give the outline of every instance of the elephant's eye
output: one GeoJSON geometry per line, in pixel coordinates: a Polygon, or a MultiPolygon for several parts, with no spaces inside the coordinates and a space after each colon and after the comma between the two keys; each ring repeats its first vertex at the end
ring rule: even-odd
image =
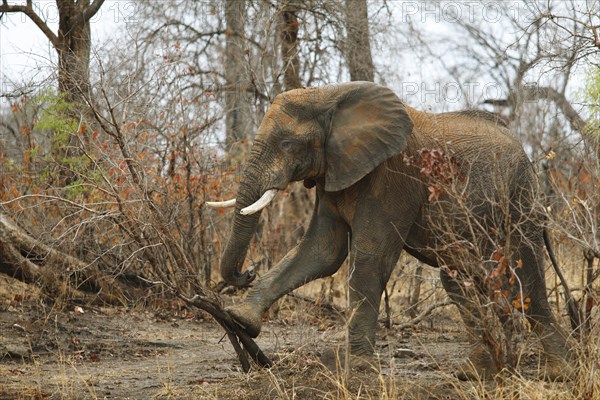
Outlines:
{"type": "Polygon", "coordinates": [[[291,140],[282,140],[279,145],[281,150],[288,152],[293,150],[294,146],[294,142],[291,140]]]}

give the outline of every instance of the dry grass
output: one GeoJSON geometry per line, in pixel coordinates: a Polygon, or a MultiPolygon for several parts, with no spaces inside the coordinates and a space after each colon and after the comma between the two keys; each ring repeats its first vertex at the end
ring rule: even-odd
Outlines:
{"type": "MultiPolygon", "coordinates": [[[[267,331],[261,337],[267,341],[268,352],[276,358],[276,366],[269,370],[259,370],[246,375],[232,370],[225,378],[197,383],[178,379],[178,360],[165,361],[158,355],[147,375],[141,376],[151,388],[144,394],[145,398],[170,399],[200,398],[213,399],[444,399],[504,399],[535,400],[539,399],[592,400],[600,397],[600,328],[597,323],[588,343],[577,348],[577,374],[571,382],[548,383],[535,378],[538,359],[534,342],[525,334],[519,357],[524,361],[514,374],[506,373],[493,382],[461,382],[453,376],[453,368],[465,353],[465,340],[455,307],[439,308],[420,323],[417,329],[401,331],[393,327],[411,320],[406,311],[408,303],[407,295],[415,286],[416,262],[403,257],[388,287],[392,329],[379,329],[380,357],[375,365],[380,372],[331,370],[321,364],[320,353],[324,348],[344,342],[343,318],[339,314],[325,310],[318,301],[314,304],[298,298],[287,297],[279,301],[271,313],[267,331]],[[392,353],[399,348],[413,349],[418,356],[414,358],[396,358],[392,353]]],[[[22,364],[31,371],[30,385],[19,392],[6,392],[0,378],[0,399],[95,399],[104,397],[99,380],[107,371],[94,372],[93,365],[77,362],[67,351],[60,351],[60,342],[53,356],[53,375],[48,375],[48,359],[35,358],[22,364]]],[[[345,307],[345,277],[343,269],[338,276],[328,280],[319,280],[303,287],[299,292],[321,301],[330,301],[341,307],[345,307]]],[[[426,267],[423,271],[419,310],[446,297],[437,280],[438,270],[426,267]]],[[[36,296],[22,284],[4,278],[0,287],[3,313],[7,310],[16,295],[20,298],[36,296]]],[[[52,328],[54,312],[67,313],[68,309],[47,309],[37,306],[46,325],[52,328]]],[[[548,284],[552,300],[557,300],[553,275],[548,274],[548,284]]],[[[115,392],[136,398],[135,392],[128,393],[126,387],[117,387],[115,392]]],[[[568,278],[577,286],[578,278],[572,270],[566,270],[568,278]]],[[[561,296],[555,309],[564,314],[561,296]]],[[[119,376],[117,363],[109,373],[119,376]]],[[[217,334],[211,346],[219,346],[217,334]]],[[[179,328],[169,327],[174,333],[179,328]]]]}
{"type": "Polygon", "coordinates": [[[425,378],[413,378],[386,373],[362,372],[353,371],[348,379],[342,371],[332,371],[316,361],[308,362],[302,352],[292,353],[277,369],[255,372],[244,379],[228,379],[226,384],[200,391],[209,398],[236,398],[240,396],[250,399],[387,399],[454,399],[473,400],[478,399],[533,400],[593,400],[600,397],[600,380],[598,372],[598,355],[587,356],[578,360],[581,366],[576,377],[570,382],[549,382],[506,373],[500,376],[494,381],[479,381],[465,382],[459,381],[449,373],[439,373],[437,379],[425,378]],[[229,387],[227,392],[223,391],[225,386],[229,387]]]}

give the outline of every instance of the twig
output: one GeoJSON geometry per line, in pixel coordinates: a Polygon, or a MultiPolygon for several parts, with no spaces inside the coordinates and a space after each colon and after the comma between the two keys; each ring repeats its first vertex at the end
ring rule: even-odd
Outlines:
{"type": "Polygon", "coordinates": [[[543,229],[543,237],[546,249],[552,265],[563,287],[564,295],[572,329],[576,331],[582,328],[582,316],[580,307],[572,296],[567,282],[558,265],[558,263],[552,248],[549,235],[547,229],[543,229]]]}
{"type": "Polygon", "coordinates": [[[396,328],[399,329],[404,329],[412,327],[416,325],[433,312],[435,309],[453,304],[453,303],[450,299],[446,299],[446,300],[432,304],[409,322],[397,325],[396,328]]]}
{"type": "Polygon", "coordinates": [[[330,302],[311,298],[311,297],[295,293],[288,293],[288,296],[300,300],[307,302],[316,306],[321,307],[329,311],[333,311],[333,312],[341,314],[345,312],[344,309],[330,302]]]}

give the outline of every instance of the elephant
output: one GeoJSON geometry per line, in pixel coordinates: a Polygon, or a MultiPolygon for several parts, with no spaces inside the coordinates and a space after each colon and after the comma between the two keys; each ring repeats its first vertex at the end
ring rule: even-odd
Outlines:
{"type": "MultiPolygon", "coordinates": [[[[370,82],[352,82],[287,91],[277,96],[261,122],[241,178],[236,198],[225,202],[212,202],[210,206],[235,206],[231,232],[221,259],[221,275],[227,283],[236,286],[249,286],[256,276],[252,269],[244,269],[245,258],[262,209],[291,182],[302,181],[307,188],[316,188],[314,211],[305,236],[278,263],[255,282],[243,302],[227,309],[253,338],[260,334],[263,315],[278,298],[310,281],[334,274],[349,256],[352,270],[348,280],[352,316],[348,326],[350,353],[357,357],[372,357],[381,296],[403,250],[423,262],[440,269],[441,281],[451,300],[458,306],[464,321],[475,336],[481,334],[481,316],[457,275],[472,277],[479,294],[490,295],[490,281],[510,259],[513,288],[505,299],[509,304],[517,301],[543,345],[547,379],[559,379],[569,375],[569,338],[553,314],[547,296],[543,264],[544,211],[539,205],[537,175],[522,146],[494,114],[481,111],[460,111],[435,114],[419,111],[407,105],[389,88],[370,82]],[[441,183],[458,188],[456,196],[441,183]],[[482,269],[488,273],[475,274],[482,269]]],[[[464,378],[493,376],[498,370],[483,340],[479,337],[471,354],[462,367],[464,378]]]]}

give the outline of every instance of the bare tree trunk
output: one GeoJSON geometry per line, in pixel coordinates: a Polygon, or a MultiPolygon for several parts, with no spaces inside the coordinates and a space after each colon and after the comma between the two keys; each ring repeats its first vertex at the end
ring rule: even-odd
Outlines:
{"type": "MultiPolygon", "coordinates": [[[[56,0],[59,19],[59,27],[57,35],[53,32],[42,18],[35,12],[32,1],[27,1],[25,5],[12,5],[6,0],[0,6],[0,12],[23,13],[33,21],[49,40],[56,51],[58,56],[58,88],[63,100],[73,105],[64,117],[71,118],[75,121],[86,120],[90,90],[89,69],[91,42],[90,20],[98,11],[105,0],[94,0],[91,4],[89,0],[56,0]]],[[[67,159],[79,155],[77,132],[70,132],[69,137],[56,143],[53,149],[57,163],[61,165],[60,174],[66,184],[77,178],[71,170],[67,159]]]]}
{"type": "Polygon", "coordinates": [[[346,24],[347,34],[345,50],[346,50],[346,57],[352,81],[374,81],[374,68],[372,58],[368,20],[367,0],[345,0],[346,10],[346,24]]]}
{"type": "Polygon", "coordinates": [[[226,119],[226,144],[230,161],[235,164],[245,158],[246,148],[245,142],[251,127],[251,118],[248,92],[251,85],[245,64],[246,56],[244,37],[244,22],[246,18],[246,2],[242,0],[226,0],[225,4],[226,30],[226,50],[225,71],[227,82],[227,89],[225,95],[226,119]]]}
{"type": "Polygon", "coordinates": [[[297,5],[295,0],[289,0],[283,7],[279,14],[279,27],[281,43],[281,51],[284,68],[284,89],[285,91],[302,87],[299,74],[300,70],[300,64],[298,56],[297,40],[299,27],[298,19],[296,15],[297,9],[297,5]]]}
{"type": "Polygon", "coordinates": [[[59,15],[58,44],[56,48],[59,60],[58,65],[58,85],[60,93],[64,94],[69,102],[85,104],[85,99],[89,97],[90,82],[89,77],[89,68],[91,44],[91,35],[89,18],[85,17],[85,11],[89,6],[90,0],[81,0],[76,4],[71,0],[57,0],[59,15]]]}
{"type": "Polygon", "coordinates": [[[68,101],[75,102],[88,94],[90,85],[89,80],[89,67],[91,43],[90,20],[98,11],[105,0],[94,0],[91,4],[89,0],[56,0],[59,17],[59,25],[58,34],[55,34],[33,8],[33,4],[29,1],[25,4],[12,5],[5,0],[0,6],[0,13],[6,12],[11,13],[24,13],[41,30],[51,43],[57,52],[59,61],[58,66],[58,85],[60,93],[64,94],[68,101]]]}
{"type": "MultiPolygon", "coordinates": [[[[59,16],[58,43],[56,47],[58,55],[58,84],[59,92],[65,101],[73,105],[66,117],[71,118],[75,121],[82,121],[81,129],[90,123],[88,103],[90,99],[89,67],[91,47],[91,38],[90,21],[85,15],[85,11],[90,5],[90,0],[80,0],[76,3],[72,0],[57,0],[59,16]]],[[[56,154],[56,160],[61,167],[60,175],[65,185],[77,180],[77,173],[71,170],[69,163],[70,159],[81,156],[81,152],[78,132],[70,132],[70,136],[57,142],[52,151],[56,154]]]]}

